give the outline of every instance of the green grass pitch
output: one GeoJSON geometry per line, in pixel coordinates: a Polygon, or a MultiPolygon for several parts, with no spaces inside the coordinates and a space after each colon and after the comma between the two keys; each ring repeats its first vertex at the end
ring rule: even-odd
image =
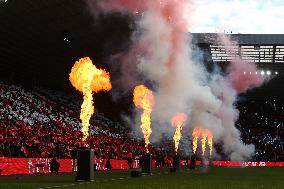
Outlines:
{"type": "Polygon", "coordinates": [[[247,167],[243,168],[223,167],[205,168],[198,168],[195,170],[190,170],[186,168],[183,168],[177,172],[170,172],[168,168],[152,170],[152,175],[148,175],[137,178],[130,178],[130,171],[115,171],[95,172],[95,182],[75,182],[75,174],[61,174],[37,176],[25,175],[0,176],[0,189],[34,189],[38,188],[45,189],[67,188],[76,189],[143,189],[186,189],[190,188],[197,189],[237,189],[241,188],[250,189],[284,189],[284,167],[247,167]]]}

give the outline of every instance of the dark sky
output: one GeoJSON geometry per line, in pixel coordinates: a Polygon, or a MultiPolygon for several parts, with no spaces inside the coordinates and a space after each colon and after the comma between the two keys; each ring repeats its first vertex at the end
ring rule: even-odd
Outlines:
{"type": "Polygon", "coordinates": [[[95,21],[89,13],[85,4],[79,0],[44,1],[40,0],[11,0],[6,3],[0,3],[0,58],[1,78],[6,80],[10,79],[17,82],[45,84],[55,88],[67,87],[68,83],[68,74],[75,61],[81,57],[88,56],[95,60],[97,65],[103,67],[108,68],[108,57],[120,51],[127,46],[131,32],[129,27],[131,20],[126,15],[114,14],[106,16],[101,15],[95,21]]]}
{"type": "MultiPolygon", "coordinates": [[[[99,68],[104,68],[111,73],[111,80],[115,80],[119,75],[118,70],[111,69],[112,63],[109,59],[112,55],[127,49],[132,31],[130,27],[133,23],[132,19],[126,15],[122,15],[118,13],[106,15],[99,14],[96,20],[90,14],[84,2],[80,0],[62,0],[58,1],[34,0],[10,0],[6,3],[0,3],[0,79],[3,81],[14,83],[30,87],[36,85],[59,90],[64,90],[75,94],[80,93],[73,89],[68,79],[68,75],[75,61],[82,57],[89,56],[99,68]]],[[[101,111],[111,115],[111,117],[118,118],[121,110],[128,111],[131,100],[121,99],[114,103],[112,101],[111,94],[100,93],[95,96],[95,105],[101,111]]]]}

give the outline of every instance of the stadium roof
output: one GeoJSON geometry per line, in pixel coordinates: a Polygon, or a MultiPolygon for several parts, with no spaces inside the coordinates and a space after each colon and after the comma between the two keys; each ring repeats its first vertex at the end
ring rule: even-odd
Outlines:
{"type": "MultiPolygon", "coordinates": [[[[226,34],[228,35],[234,40],[238,42],[241,45],[254,45],[256,44],[265,46],[268,45],[284,45],[284,34],[226,34]]],[[[192,33],[193,36],[197,43],[204,43],[215,44],[217,43],[216,38],[217,40],[217,34],[215,33],[192,33]]]]}
{"type": "Polygon", "coordinates": [[[248,61],[256,63],[284,63],[284,34],[229,34],[230,38],[238,43],[238,45],[229,47],[229,52],[225,49],[223,45],[220,45],[216,39],[218,38],[217,34],[213,33],[193,33],[193,41],[198,44],[206,44],[210,45],[211,54],[212,56],[212,60],[216,62],[227,62],[231,60],[235,56],[240,56],[248,61]]]}
{"type": "MultiPolygon", "coordinates": [[[[201,47],[201,49],[206,49],[209,53],[209,64],[213,62],[219,65],[227,65],[234,56],[240,56],[248,61],[256,64],[261,74],[270,75],[270,80],[262,87],[249,92],[247,95],[253,98],[253,99],[266,97],[270,96],[271,97],[283,98],[282,96],[284,93],[284,88],[282,87],[284,78],[283,76],[284,70],[284,34],[226,34],[233,40],[237,42],[236,46],[227,47],[226,48],[217,41],[218,37],[216,33],[192,33],[193,42],[201,47]]],[[[257,74],[255,73],[249,73],[244,70],[244,74],[257,74]]]]}

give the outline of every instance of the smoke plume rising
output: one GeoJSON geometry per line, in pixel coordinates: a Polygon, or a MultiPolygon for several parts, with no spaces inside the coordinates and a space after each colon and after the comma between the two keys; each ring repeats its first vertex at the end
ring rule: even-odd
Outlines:
{"type": "MultiPolygon", "coordinates": [[[[198,58],[192,57],[191,40],[189,33],[191,24],[190,15],[193,6],[193,2],[188,0],[108,0],[94,2],[89,0],[88,3],[91,12],[98,12],[91,8],[96,4],[101,10],[105,14],[113,11],[117,11],[132,15],[136,18],[136,30],[133,35],[132,39],[133,43],[125,54],[122,60],[127,60],[121,63],[121,68],[123,73],[130,73],[128,67],[135,71],[132,75],[138,75],[141,77],[131,77],[127,74],[121,76],[126,78],[124,84],[133,90],[133,83],[148,82],[152,84],[155,101],[155,105],[152,113],[153,131],[150,141],[159,141],[159,137],[161,133],[167,133],[172,136],[173,130],[170,126],[170,119],[178,112],[185,112],[189,119],[189,124],[184,126],[192,130],[196,127],[212,130],[214,141],[223,143],[224,152],[233,160],[242,160],[250,158],[254,151],[254,145],[244,145],[240,137],[240,133],[235,126],[235,122],[238,118],[238,111],[233,105],[236,99],[237,94],[245,91],[253,87],[260,86],[263,81],[261,77],[243,77],[243,69],[254,72],[256,69],[253,64],[248,64],[240,58],[234,59],[229,67],[227,75],[223,76],[218,73],[208,73],[203,64],[198,61],[198,58]],[[135,82],[130,80],[135,78],[135,82]]],[[[219,36],[219,43],[226,45],[233,43],[230,39],[225,36],[219,36]]]]}
{"type": "MultiPolygon", "coordinates": [[[[235,56],[231,55],[232,60],[230,65],[229,68],[229,75],[228,73],[227,79],[230,84],[238,93],[242,93],[247,91],[248,89],[261,86],[264,81],[264,77],[260,75],[256,67],[256,65],[245,60],[241,57],[239,56],[235,56]],[[247,74],[244,74],[244,70],[245,72],[247,74]]],[[[232,40],[228,37],[223,34],[218,34],[218,40],[225,48],[227,53],[230,55],[230,48],[233,47],[238,47],[238,43],[232,40]]]]}

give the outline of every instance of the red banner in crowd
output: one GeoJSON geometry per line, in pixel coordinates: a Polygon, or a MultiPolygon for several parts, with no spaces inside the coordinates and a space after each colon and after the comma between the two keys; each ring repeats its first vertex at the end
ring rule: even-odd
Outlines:
{"type": "MultiPolygon", "coordinates": [[[[50,173],[50,164],[51,158],[8,158],[0,157],[0,175],[24,174],[45,174],[50,173]]],[[[231,167],[235,166],[240,167],[263,166],[284,166],[284,162],[250,162],[228,161],[215,161],[212,163],[216,166],[223,166],[231,167]]],[[[77,167],[76,166],[76,160],[68,159],[57,159],[60,165],[59,172],[69,172],[76,171],[77,167]]],[[[127,160],[120,160],[110,159],[110,163],[113,170],[124,170],[129,169],[127,160]]],[[[106,170],[105,166],[107,161],[104,159],[94,159],[95,166],[97,170],[106,170]]],[[[139,168],[139,160],[132,160],[132,168],[139,168]]],[[[186,165],[186,161],[181,160],[181,165],[186,165]]],[[[155,160],[152,161],[152,166],[155,167],[155,160]]],[[[201,161],[196,161],[196,165],[200,165],[201,161]]],[[[207,160],[206,164],[208,165],[209,163],[207,160]]]]}
{"type": "MultiPolygon", "coordinates": [[[[49,163],[51,160],[51,158],[0,158],[0,175],[24,174],[29,174],[46,173],[50,173],[50,168],[49,163]]],[[[59,172],[72,172],[73,162],[71,159],[57,159],[58,163],[59,161],[60,167],[59,172]]]]}

